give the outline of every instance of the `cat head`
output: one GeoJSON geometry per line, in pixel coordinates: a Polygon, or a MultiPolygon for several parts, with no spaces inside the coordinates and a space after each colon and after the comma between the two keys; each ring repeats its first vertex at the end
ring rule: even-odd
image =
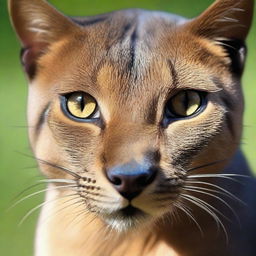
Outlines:
{"type": "Polygon", "coordinates": [[[190,20],[168,13],[135,9],[118,11],[92,17],[80,18],[67,17],[42,0],[9,0],[9,7],[12,23],[22,44],[21,60],[29,82],[28,117],[30,142],[42,172],[51,179],[70,179],[75,182],[86,209],[120,230],[154,220],[172,212],[182,199],[184,186],[191,173],[217,173],[222,170],[239,146],[242,126],[243,100],[240,81],[245,61],[246,53],[245,40],[251,24],[253,8],[253,0],[218,0],[199,16],[190,20]]]}

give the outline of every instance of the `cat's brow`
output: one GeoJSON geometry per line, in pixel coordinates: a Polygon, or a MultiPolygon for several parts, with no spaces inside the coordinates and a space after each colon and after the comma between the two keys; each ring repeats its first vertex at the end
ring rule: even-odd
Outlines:
{"type": "Polygon", "coordinates": [[[176,88],[180,90],[196,90],[210,92],[214,93],[215,92],[221,91],[223,88],[223,86],[220,86],[220,83],[215,83],[215,81],[209,76],[210,77],[206,76],[205,78],[199,78],[201,77],[191,79],[187,79],[186,83],[181,82],[178,75],[177,82],[176,86],[173,87],[176,88]]]}
{"type": "Polygon", "coordinates": [[[214,77],[214,78],[206,76],[203,79],[201,76],[197,78],[193,76],[193,80],[189,78],[191,75],[188,71],[188,77],[187,81],[191,81],[190,82],[184,83],[182,81],[182,77],[181,73],[183,73],[184,72],[177,70],[179,69],[175,67],[175,62],[171,61],[173,60],[168,59],[167,61],[168,67],[169,65],[170,72],[172,79],[172,88],[183,89],[202,90],[210,92],[215,92],[221,90],[223,87],[223,85],[219,79],[214,77]]]}
{"type": "Polygon", "coordinates": [[[167,60],[168,66],[169,66],[172,78],[172,83],[173,87],[177,87],[178,83],[178,75],[176,69],[175,71],[175,67],[172,61],[171,60],[167,60]]]}

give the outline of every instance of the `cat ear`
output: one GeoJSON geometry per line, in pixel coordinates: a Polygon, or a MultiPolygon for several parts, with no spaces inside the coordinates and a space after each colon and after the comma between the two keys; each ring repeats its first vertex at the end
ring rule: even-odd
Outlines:
{"type": "Polygon", "coordinates": [[[189,24],[190,29],[195,33],[202,36],[213,38],[219,37],[233,39],[241,40],[245,40],[251,25],[253,13],[254,0],[216,0],[210,7],[199,16],[191,21],[189,24]]]}
{"type": "Polygon", "coordinates": [[[21,57],[24,67],[30,78],[34,75],[36,66],[36,59],[44,53],[49,45],[61,39],[78,29],[77,25],[73,23],[70,19],[59,12],[44,0],[8,0],[8,4],[11,21],[14,28],[22,44],[23,48],[21,53],[21,57]]]}
{"type": "Polygon", "coordinates": [[[254,2],[254,0],[216,0],[209,8],[196,18],[190,21],[186,24],[187,28],[195,34],[209,39],[214,40],[224,47],[227,53],[231,60],[232,69],[235,73],[242,74],[246,53],[246,48],[244,42],[249,31],[252,21],[254,2]]]}

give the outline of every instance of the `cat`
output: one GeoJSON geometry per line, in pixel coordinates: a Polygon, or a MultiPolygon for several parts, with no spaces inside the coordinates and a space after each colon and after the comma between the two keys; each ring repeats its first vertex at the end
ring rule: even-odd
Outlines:
{"type": "Polygon", "coordinates": [[[21,59],[29,84],[28,109],[29,136],[32,149],[41,171],[47,177],[48,185],[36,232],[35,256],[157,256],[252,256],[256,255],[256,183],[239,147],[242,130],[243,104],[241,81],[246,55],[245,40],[251,25],[253,10],[253,0],[217,0],[205,11],[194,19],[188,19],[169,13],[136,9],[121,10],[92,17],[66,17],[44,0],[9,0],[9,10],[12,23],[22,45],[21,59]]]}

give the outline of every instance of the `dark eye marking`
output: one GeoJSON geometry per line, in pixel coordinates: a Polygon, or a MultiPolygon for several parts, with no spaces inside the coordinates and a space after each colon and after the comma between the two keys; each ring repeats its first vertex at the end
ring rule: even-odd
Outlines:
{"type": "Polygon", "coordinates": [[[38,136],[44,123],[46,119],[46,116],[50,106],[50,104],[49,102],[41,112],[39,116],[39,118],[37,122],[35,127],[35,131],[37,135],[38,136]]]}

